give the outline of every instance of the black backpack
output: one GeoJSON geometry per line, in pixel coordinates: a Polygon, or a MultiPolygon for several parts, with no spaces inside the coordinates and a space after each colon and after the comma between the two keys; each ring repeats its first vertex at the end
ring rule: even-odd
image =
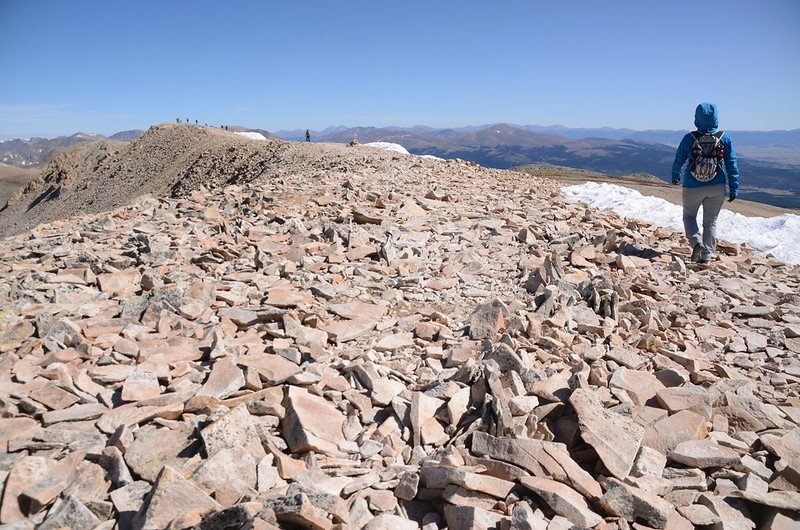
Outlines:
{"type": "Polygon", "coordinates": [[[694,141],[691,152],[690,166],[689,166],[692,177],[699,182],[705,183],[714,179],[718,170],[724,154],[724,148],[720,138],[724,135],[724,131],[718,131],[713,134],[708,132],[704,133],[697,131],[690,132],[694,138],[694,141]]]}

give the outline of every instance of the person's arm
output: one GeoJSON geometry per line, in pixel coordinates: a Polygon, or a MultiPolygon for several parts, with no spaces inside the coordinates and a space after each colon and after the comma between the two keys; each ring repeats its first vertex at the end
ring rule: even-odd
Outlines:
{"type": "Polygon", "coordinates": [[[731,137],[727,133],[722,137],[723,145],[723,158],[725,166],[725,171],[727,176],[729,196],[729,202],[737,198],[739,194],[739,177],[740,177],[734,145],[731,137]]]}
{"type": "Polygon", "coordinates": [[[673,164],[672,171],[672,183],[676,185],[680,183],[681,171],[691,153],[691,149],[694,142],[694,137],[690,134],[684,135],[684,137],[678,147],[673,164]]]}

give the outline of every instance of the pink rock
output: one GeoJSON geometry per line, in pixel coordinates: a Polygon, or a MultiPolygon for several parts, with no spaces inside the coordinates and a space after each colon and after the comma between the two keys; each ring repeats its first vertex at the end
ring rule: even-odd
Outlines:
{"type": "Polygon", "coordinates": [[[122,400],[127,401],[139,401],[159,395],[161,391],[157,377],[151,372],[138,370],[131,373],[126,379],[122,389],[121,396],[122,400]]]}
{"type": "Polygon", "coordinates": [[[519,480],[521,484],[535,493],[540,497],[557,513],[579,527],[584,528],[594,527],[604,519],[591,510],[585,498],[575,490],[559,482],[545,478],[537,477],[524,477],[519,480]]]}
{"type": "Polygon", "coordinates": [[[591,391],[580,388],[572,393],[569,400],[577,412],[582,439],[594,448],[606,468],[615,476],[623,478],[629,474],[639,450],[644,432],[642,427],[629,418],[605,409],[598,396],[591,391]]]}
{"type": "Polygon", "coordinates": [[[223,449],[235,449],[247,451],[256,463],[260,461],[266,454],[254,422],[245,405],[238,405],[200,432],[208,455],[210,456],[223,449]]]}
{"type": "Polygon", "coordinates": [[[29,393],[29,397],[43,404],[49,408],[55,410],[60,410],[71,406],[81,400],[76,395],[52,384],[48,384],[43,387],[35,389],[29,393]]]}
{"type": "Polygon", "coordinates": [[[376,343],[374,347],[376,351],[395,351],[404,348],[410,347],[414,345],[413,337],[413,333],[409,332],[403,332],[383,337],[376,343]]]}
{"type": "Polygon", "coordinates": [[[127,270],[111,273],[98,275],[97,279],[101,292],[116,295],[126,295],[134,293],[140,289],[141,274],[135,269],[125,269],[127,270]]]}
{"type": "Polygon", "coordinates": [[[276,385],[283,382],[302,371],[299,366],[279,355],[263,353],[265,354],[259,354],[247,355],[236,358],[236,364],[256,370],[264,381],[270,385],[276,385]]]}
{"type": "Polygon", "coordinates": [[[342,304],[332,304],[327,308],[332,313],[346,319],[363,319],[378,320],[386,314],[387,310],[386,306],[356,301],[342,304]]]}
{"type": "Polygon", "coordinates": [[[666,455],[680,443],[689,440],[699,440],[705,438],[707,434],[706,418],[688,410],[683,410],[658,421],[646,429],[642,443],[666,455]]]}
{"type": "Polygon", "coordinates": [[[179,472],[166,465],[159,474],[149,494],[145,497],[145,501],[133,520],[133,529],[140,530],[166,528],[170,522],[179,517],[185,517],[189,515],[203,515],[213,510],[217,510],[222,507],[199,488],[186,479],[179,472]]]}
{"type": "Polygon", "coordinates": [[[331,340],[340,343],[354,340],[368,333],[374,329],[376,325],[376,321],[370,319],[360,318],[336,321],[327,324],[321,325],[320,329],[326,332],[331,340]]]}
{"type": "Polygon", "coordinates": [[[311,299],[308,293],[296,291],[290,289],[278,288],[269,290],[265,304],[277,307],[295,307],[299,305],[308,303],[311,299]]]}
{"type": "Polygon", "coordinates": [[[196,394],[196,396],[210,396],[220,399],[224,399],[232,395],[245,385],[245,379],[243,371],[237,367],[233,361],[227,358],[223,358],[214,363],[212,370],[207,380],[203,386],[196,394]]]}
{"type": "Polygon", "coordinates": [[[284,403],[286,410],[286,417],[284,421],[284,436],[293,453],[312,451],[340,455],[337,445],[345,440],[342,431],[344,416],[333,404],[321,397],[311,394],[304,388],[289,386],[284,403]]]}

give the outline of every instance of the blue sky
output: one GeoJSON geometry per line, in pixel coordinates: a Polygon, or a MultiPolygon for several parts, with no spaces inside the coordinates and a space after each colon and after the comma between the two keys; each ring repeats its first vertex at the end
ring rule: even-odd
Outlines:
{"type": "Polygon", "coordinates": [[[777,0],[709,2],[683,1],[465,1],[437,0],[396,2],[307,0],[302,2],[142,0],[133,2],[0,0],[0,137],[54,136],[77,131],[111,133],[184,117],[210,124],[238,124],[270,130],[305,128],[320,129],[330,125],[427,125],[439,127],[500,122],[578,127],[625,127],[637,129],[682,129],[691,127],[694,107],[701,100],[719,104],[722,128],[761,130],[800,128],[800,0],[777,0]]]}

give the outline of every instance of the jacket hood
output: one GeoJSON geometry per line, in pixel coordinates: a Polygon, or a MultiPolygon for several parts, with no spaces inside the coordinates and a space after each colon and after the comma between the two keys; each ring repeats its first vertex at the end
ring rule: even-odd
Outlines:
{"type": "Polygon", "coordinates": [[[710,132],[715,132],[719,124],[718,114],[716,105],[710,103],[700,103],[696,109],[694,123],[700,133],[710,132]]]}

